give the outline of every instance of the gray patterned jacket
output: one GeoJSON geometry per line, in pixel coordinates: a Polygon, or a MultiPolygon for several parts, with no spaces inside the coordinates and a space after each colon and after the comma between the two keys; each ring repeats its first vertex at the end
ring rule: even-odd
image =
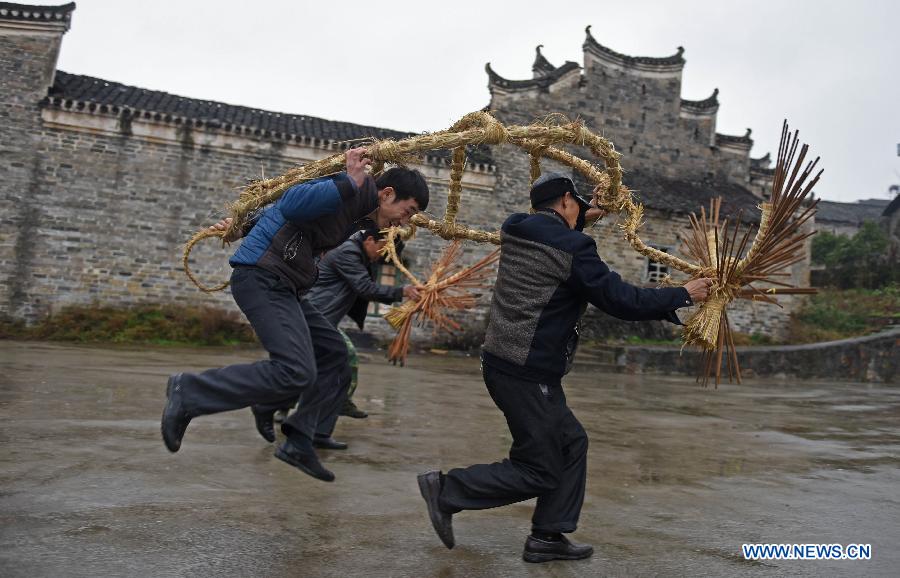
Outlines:
{"type": "Polygon", "coordinates": [[[693,304],[685,288],[639,288],[625,282],[600,259],[594,239],[586,234],[572,230],[557,212],[544,210],[534,214],[512,214],[501,227],[501,255],[482,358],[485,364],[527,380],[550,384],[558,383],[571,365],[577,343],[577,324],[589,302],[609,314],[624,320],[666,320],[680,324],[674,310],[693,304]]]}

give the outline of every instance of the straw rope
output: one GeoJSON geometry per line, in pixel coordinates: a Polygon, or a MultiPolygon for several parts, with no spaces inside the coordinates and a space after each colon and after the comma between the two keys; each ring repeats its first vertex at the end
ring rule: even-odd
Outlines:
{"type": "Polygon", "coordinates": [[[454,224],[459,209],[462,187],[461,181],[464,169],[466,158],[466,152],[465,147],[457,147],[453,152],[451,167],[450,186],[448,193],[448,198],[444,221],[448,224],[454,224]]]}
{"type": "Polygon", "coordinates": [[[383,249],[380,250],[381,255],[390,262],[406,277],[411,281],[413,285],[420,289],[423,285],[405,266],[399,258],[396,248],[395,241],[398,237],[402,237],[403,232],[400,227],[391,227],[382,231],[385,235],[386,243],[383,249]]]}
{"type": "Polygon", "coordinates": [[[535,150],[530,153],[530,182],[533,184],[540,176],[542,171],[541,170],[540,160],[541,158],[541,151],[535,150]]]}
{"type": "MultiPolygon", "coordinates": [[[[386,162],[405,162],[418,153],[434,150],[453,149],[447,209],[442,220],[430,219],[422,215],[413,216],[411,223],[447,240],[462,239],[483,243],[500,244],[499,233],[476,230],[456,223],[461,198],[466,146],[486,144],[500,145],[508,143],[524,149],[531,156],[531,176],[533,181],[540,173],[540,158],[546,157],[579,171],[594,187],[598,205],[611,213],[625,213],[626,217],[621,225],[624,237],[637,252],[653,260],[693,276],[702,275],[700,267],[644,244],[637,233],[642,223],[643,206],[635,203],[630,191],[622,185],[622,170],[619,162],[620,156],[611,142],[589,130],[580,122],[557,123],[560,117],[554,117],[544,122],[526,126],[504,126],[487,112],[477,111],[464,116],[448,130],[399,140],[374,141],[367,146],[367,156],[373,160],[373,172],[380,172],[386,162]],[[583,146],[604,163],[603,169],[556,146],[563,144],[583,146]]],[[[227,282],[211,287],[203,286],[189,268],[188,259],[194,244],[211,237],[227,238],[244,226],[248,214],[275,201],[290,187],[303,182],[340,172],[345,166],[345,152],[289,170],[280,176],[253,182],[243,189],[237,201],[229,207],[233,221],[227,231],[202,230],[193,236],[185,246],[182,262],[189,279],[202,290],[208,292],[218,291],[228,286],[227,282]]]]}
{"type": "Polygon", "coordinates": [[[746,265],[756,259],[759,255],[761,249],[762,241],[768,238],[772,209],[772,203],[763,203],[760,205],[761,215],[759,228],[757,234],[745,258],[743,258],[738,266],[738,270],[742,272],[746,265]]]}
{"type": "MultiPolygon", "coordinates": [[[[367,147],[367,156],[373,160],[373,169],[381,169],[385,162],[399,163],[407,162],[417,154],[433,150],[453,150],[450,187],[446,212],[442,220],[430,219],[422,215],[414,216],[410,222],[448,240],[463,239],[484,243],[500,244],[497,231],[480,231],[456,223],[461,198],[461,180],[465,163],[465,147],[485,144],[494,145],[513,144],[528,151],[539,170],[539,158],[544,156],[567,165],[581,172],[595,187],[600,205],[610,211],[639,211],[641,207],[632,202],[630,192],[621,185],[622,171],[619,161],[620,156],[609,141],[589,130],[580,122],[559,122],[558,117],[528,126],[505,126],[487,112],[477,111],[464,116],[448,130],[397,140],[372,141],[367,147]],[[553,145],[575,145],[585,147],[605,165],[602,169],[553,145]]],[[[196,243],[209,237],[228,238],[243,227],[249,213],[275,201],[291,186],[317,178],[335,174],[344,169],[346,156],[340,153],[289,170],[280,176],[254,181],[244,188],[237,200],[229,208],[233,222],[227,231],[202,230],[192,237],[184,248],[183,263],[189,278],[203,291],[215,291],[226,287],[227,283],[211,287],[203,286],[190,271],[188,265],[189,254],[196,243]]],[[[635,249],[648,257],[689,273],[695,273],[695,266],[642,244],[636,232],[641,220],[639,216],[626,221],[625,236],[635,249]]]]}
{"type": "MultiPolygon", "coordinates": [[[[811,234],[798,233],[799,228],[811,215],[815,207],[801,208],[820,175],[810,179],[814,161],[797,175],[807,149],[806,144],[798,151],[796,131],[791,137],[785,122],[770,202],[761,204],[761,224],[744,258],[740,258],[750,236],[749,228],[738,244],[736,225],[731,240],[727,239],[728,223],[719,225],[719,206],[716,202],[708,224],[704,212],[699,220],[691,216],[694,238],[687,241],[693,263],[646,245],[639,236],[645,209],[622,183],[620,156],[611,142],[587,129],[581,122],[571,122],[556,114],[532,125],[504,125],[487,112],[477,111],[466,115],[447,130],[398,140],[372,140],[366,144],[366,156],[372,160],[373,175],[382,171],[386,163],[407,164],[429,150],[451,150],[450,180],[445,214],[436,220],[421,214],[413,216],[408,226],[389,229],[384,254],[417,288],[429,285],[418,280],[398,259],[394,240],[411,238],[418,226],[446,240],[465,240],[500,245],[500,233],[470,228],[457,222],[462,196],[462,181],[466,160],[466,147],[484,145],[513,145],[528,154],[532,182],[541,175],[541,159],[548,158],[580,172],[594,188],[596,205],[611,214],[624,214],[619,227],[626,241],[642,256],[694,277],[715,278],[710,297],[685,326],[684,343],[701,346],[707,353],[707,379],[713,365],[713,352],[717,353],[719,366],[724,348],[733,349],[726,311],[729,303],[738,297],[778,304],[774,295],[798,294],[810,291],[773,280],[772,276],[798,260],[803,241],[811,234]],[[570,145],[587,148],[595,162],[563,150],[570,145]],[[763,291],[750,285],[757,281],[777,284],[785,288],[763,291]]],[[[275,201],[293,185],[338,173],[345,168],[346,156],[343,152],[291,169],[279,176],[251,182],[229,208],[233,220],[227,231],[202,229],[185,244],[182,262],[189,279],[202,290],[209,292],[224,289],[228,282],[212,287],[203,286],[187,266],[191,249],[200,241],[213,236],[224,240],[239,237],[250,213],[275,201]]],[[[737,358],[728,357],[729,367],[737,370],[737,358]]]]}

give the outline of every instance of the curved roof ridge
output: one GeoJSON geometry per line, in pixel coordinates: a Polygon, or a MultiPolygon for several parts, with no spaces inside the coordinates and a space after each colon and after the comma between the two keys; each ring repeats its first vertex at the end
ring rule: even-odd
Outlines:
{"type": "Polygon", "coordinates": [[[613,59],[624,65],[631,66],[640,65],[659,66],[664,67],[683,66],[685,62],[683,56],[684,48],[679,45],[675,54],[664,57],[632,56],[617,52],[601,44],[595,39],[591,33],[591,24],[585,28],[586,38],[583,45],[583,49],[604,55],[613,59]]]}
{"type": "Polygon", "coordinates": [[[34,19],[52,20],[57,19],[67,18],[76,7],[75,2],[70,2],[66,4],[57,6],[33,5],[5,2],[0,2],[0,16],[5,18],[34,19]]]}
{"type": "Polygon", "coordinates": [[[750,158],[750,162],[752,167],[761,168],[766,168],[770,166],[771,162],[771,155],[768,151],[764,156],[756,158],[750,158]]]}
{"type": "Polygon", "coordinates": [[[553,84],[563,76],[572,71],[582,69],[578,63],[571,61],[566,61],[564,64],[542,75],[532,79],[524,80],[511,80],[501,76],[492,68],[490,62],[486,63],[485,68],[489,78],[489,86],[517,90],[523,90],[535,88],[540,88],[544,89],[553,84]]]}
{"type": "Polygon", "coordinates": [[[731,135],[716,132],[715,137],[717,144],[720,142],[730,144],[741,144],[752,145],[753,141],[751,137],[752,132],[752,128],[747,128],[745,134],[741,136],[731,135]]]}
{"type": "Polygon", "coordinates": [[[696,112],[703,112],[718,108],[719,104],[717,97],[719,93],[719,89],[715,88],[712,94],[705,99],[697,101],[687,100],[689,99],[681,99],[681,103],[682,107],[696,112]]]}
{"type": "Polygon", "coordinates": [[[33,5],[5,2],[0,2],[0,20],[16,22],[26,26],[35,25],[59,27],[67,31],[71,23],[71,15],[76,6],[74,2],[56,6],[33,5]]]}
{"type": "Polygon", "coordinates": [[[542,45],[538,45],[536,48],[536,54],[534,64],[533,62],[532,70],[536,77],[539,76],[544,76],[556,70],[555,66],[547,60],[541,52],[542,45]]]}

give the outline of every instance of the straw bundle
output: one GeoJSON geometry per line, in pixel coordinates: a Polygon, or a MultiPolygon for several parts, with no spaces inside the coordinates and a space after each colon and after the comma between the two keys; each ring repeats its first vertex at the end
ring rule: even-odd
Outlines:
{"type": "Polygon", "coordinates": [[[720,223],[721,198],[711,201],[709,217],[702,208],[700,216],[691,215],[692,234],[685,240],[688,252],[702,268],[702,275],[714,278],[715,282],[709,298],[684,327],[684,344],[700,346],[704,351],[701,373],[704,385],[715,373],[715,384],[719,384],[722,368],[722,357],[726,358],[729,377],[741,381],[740,369],[727,313],[727,305],[737,298],[751,299],[780,306],[776,296],[814,293],[816,289],[796,287],[778,279],[791,276],[785,269],[805,259],[805,241],[816,231],[804,232],[804,224],[813,216],[818,200],[809,204],[807,200],[822,171],[809,179],[819,159],[810,162],[801,170],[809,148],[805,144],[798,150],[798,132],[791,133],[784,122],[770,200],[760,206],[762,213],[758,231],[744,257],[753,228],[748,226],[739,238],[742,213],[738,213],[733,225],[727,220],[720,223]],[[775,286],[763,290],[753,284],[766,284],[775,286]]]}
{"type": "MultiPolygon", "coordinates": [[[[447,240],[466,239],[482,243],[500,244],[500,237],[496,231],[481,231],[456,223],[456,216],[460,203],[466,145],[515,145],[531,155],[533,179],[540,174],[539,158],[545,157],[569,166],[582,173],[594,187],[598,205],[613,214],[624,212],[630,215],[622,226],[625,237],[635,250],[653,260],[693,275],[701,271],[697,266],[644,244],[637,234],[642,206],[635,203],[629,190],[622,185],[622,169],[619,161],[620,155],[610,141],[590,131],[580,122],[568,122],[560,115],[551,115],[541,122],[525,126],[505,126],[487,112],[477,111],[466,115],[448,130],[399,140],[374,140],[366,146],[367,156],[373,160],[373,170],[378,171],[387,162],[403,164],[428,151],[446,149],[453,150],[447,209],[443,219],[437,220],[416,214],[410,222],[447,240]],[[584,147],[603,164],[597,165],[556,147],[556,145],[575,145],[584,147]]],[[[193,246],[201,240],[211,237],[228,239],[243,228],[247,215],[259,208],[276,201],[288,188],[297,184],[339,172],[345,168],[345,152],[289,170],[281,176],[252,182],[242,191],[238,200],[229,207],[233,221],[227,231],[203,229],[194,235],[184,247],[183,266],[188,277],[203,291],[211,292],[227,288],[227,282],[211,287],[202,285],[189,269],[188,259],[193,246]]]]}
{"type": "Polygon", "coordinates": [[[460,268],[457,264],[461,249],[461,240],[452,242],[433,265],[431,274],[426,282],[422,283],[404,268],[393,249],[393,242],[385,247],[384,255],[407,275],[420,292],[420,299],[407,301],[387,312],[384,317],[397,333],[388,350],[388,357],[390,361],[404,365],[408,351],[413,324],[423,325],[427,323],[433,324],[435,331],[442,329],[451,332],[460,330],[461,326],[449,316],[449,312],[469,309],[475,306],[476,295],[473,291],[491,287],[486,281],[492,272],[491,267],[499,258],[499,249],[495,250],[470,267],[460,268]]]}

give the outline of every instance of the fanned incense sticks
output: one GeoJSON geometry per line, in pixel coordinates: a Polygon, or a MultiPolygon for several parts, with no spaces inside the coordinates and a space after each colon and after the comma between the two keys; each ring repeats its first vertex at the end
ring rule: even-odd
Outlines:
{"type": "Polygon", "coordinates": [[[696,345],[704,349],[700,376],[705,386],[714,375],[715,385],[719,384],[722,374],[722,362],[725,357],[729,379],[742,380],[732,332],[727,315],[727,305],[736,298],[750,299],[780,306],[776,297],[783,295],[815,293],[815,289],[796,287],[777,279],[789,276],[786,269],[805,258],[805,242],[815,231],[805,231],[803,226],[813,215],[818,201],[806,202],[821,174],[821,170],[810,179],[819,159],[809,162],[802,168],[809,146],[805,144],[798,150],[798,132],[792,134],[784,121],[770,199],[761,205],[762,215],[757,233],[744,256],[753,228],[748,226],[738,242],[742,213],[738,214],[734,222],[720,221],[721,198],[711,200],[709,216],[701,207],[700,217],[690,216],[692,232],[685,242],[688,254],[703,267],[703,275],[715,278],[715,283],[709,298],[684,327],[684,344],[696,345]],[[774,287],[760,288],[755,284],[767,284],[774,287]]]}

